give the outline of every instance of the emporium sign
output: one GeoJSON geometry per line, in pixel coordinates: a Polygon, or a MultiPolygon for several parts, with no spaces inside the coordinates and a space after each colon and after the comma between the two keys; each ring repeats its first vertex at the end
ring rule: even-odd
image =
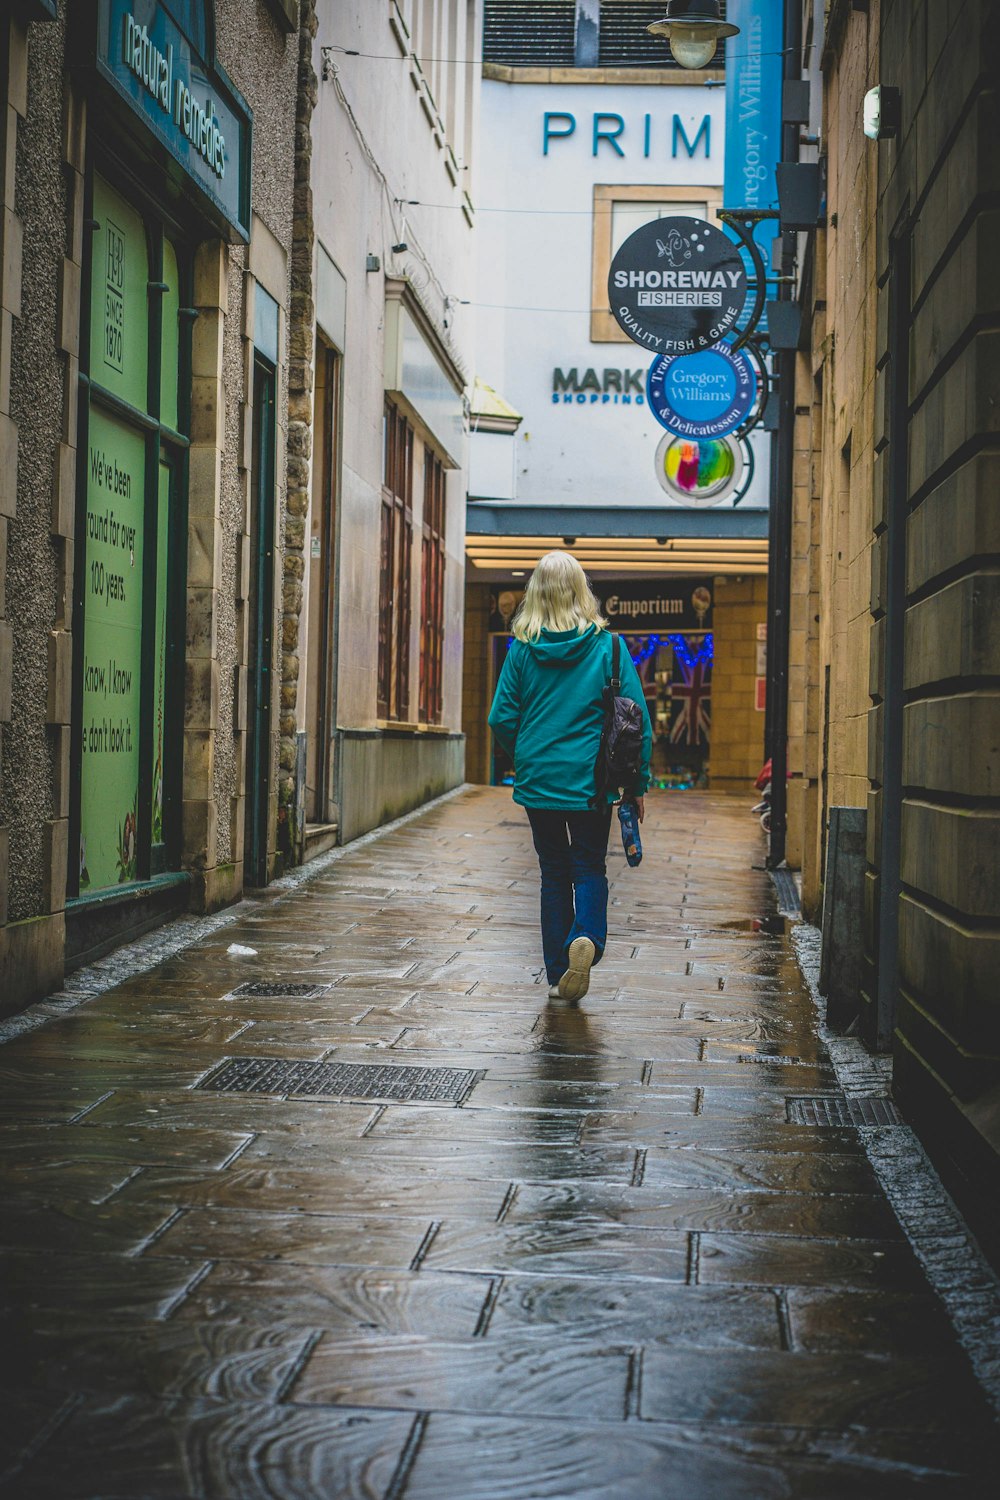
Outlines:
{"type": "Polygon", "coordinates": [[[647,401],[658,422],[670,433],[689,439],[707,440],[725,437],[742,427],[753,407],[757,396],[757,377],[751,361],[742,351],[734,351],[730,343],[723,341],[711,348],[688,356],[659,355],[653,362],[647,378],[647,401]]]}
{"type": "Polygon", "coordinates": [[[249,177],[251,114],[245,103],[215,69],[210,69],[161,4],[141,6],[142,21],[134,13],[135,0],[98,0],[97,68],[134,112],[142,118],[159,143],[201,189],[224,218],[247,239],[249,235],[249,177]]]}
{"type": "Polygon", "coordinates": [[[678,576],[672,579],[643,580],[593,581],[600,607],[612,630],[628,635],[641,634],[663,629],[706,629],[711,627],[712,580],[678,576]]]}
{"type": "MultiPolygon", "coordinates": [[[[712,628],[712,578],[677,576],[652,580],[592,580],[600,609],[612,630],[630,636],[665,630],[695,630],[712,628]]],[[[510,634],[512,618],[523,596],[523,589],[502,589],[491,595],[489,629],[491,633],[510,634]]]]}
{"type": "Polygon", "coordinates": [[[617,323],[632,341],[663,354],[684,355],[697,353],[720,342],[735,326],[746,302],[747,274],[738,249],[724,233],[702,220],[676,215],[643,225],[625,240],[612,261],[608,281],[609,305],[617,323]]]}

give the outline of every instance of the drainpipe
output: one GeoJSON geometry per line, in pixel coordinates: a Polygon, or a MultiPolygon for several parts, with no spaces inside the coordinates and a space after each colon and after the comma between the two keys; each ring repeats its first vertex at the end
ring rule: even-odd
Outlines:
{"type": "MultiPolygon", "coordinates": [[[[784,351],[777,356],[779,419],[771,456],[769,550],[767,716],[766,729],[767,750],[772,763],[770,838],[767,865],[771,869],[782,866],[786,857],[787,811],[789,625],[791,592],[792,513],[795,404],[795,351],[784,351]]],[[[801,0],[784,0],[784,79],[798,79],[801,75],[801,0]]],[[[787,230],[782,235],[781,281],[778,291],[779,300],[791,300],[795,287],[787,279],[795,273],[796,234],[787,230]]],[[[799,160],[799,124],[782,125],[782,161],[799,160]]]]}

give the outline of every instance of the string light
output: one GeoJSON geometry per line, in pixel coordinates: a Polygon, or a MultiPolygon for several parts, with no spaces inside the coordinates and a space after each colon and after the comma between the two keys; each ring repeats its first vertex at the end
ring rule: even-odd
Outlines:
{"type": "Polygon", "coordinates": [[[638,652],[630,652],[633,663],[637,668],[651,657],[662,643],[660,635],[651,635],[644,646],[640,648],[638,652]]]}
{"type": "Polygon", "coordinates": [[[680,634],[673,634],[666,636],[682,665],[689,670],[693,670],[696,665],[711,664],[714,656],[714,637],[712,633],[707,633],[703,639],[696,653],[692,653],[684,636],[680,634]]]}

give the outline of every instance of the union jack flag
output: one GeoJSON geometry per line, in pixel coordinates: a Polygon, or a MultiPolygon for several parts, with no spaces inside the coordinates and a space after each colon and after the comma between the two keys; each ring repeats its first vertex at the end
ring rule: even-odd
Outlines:
{"type": "Polygon", "coordinates": [[[671,683],[671,699],[673,707],[673,717],[670,729],[670,742],[677,745],[698,746],[708,743],[710,735],[711,711],[711,655],[703,655],[701,650],[696,657],[686,650],[675,650],[675,661],[683,680],[671,683]]]}

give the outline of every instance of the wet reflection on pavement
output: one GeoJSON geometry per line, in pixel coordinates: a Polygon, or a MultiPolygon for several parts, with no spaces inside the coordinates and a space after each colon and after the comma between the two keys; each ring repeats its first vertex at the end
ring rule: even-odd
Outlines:
{"type": "Polygon", "coordinates": [[[749,927],[771,905],[756,827],[742,798],[695,793],[650,798],[640,870],[613,848],[609,947],[580,1008],[548,1002],[540,970],[536,869],[526,823],[502,790],[472,789],[329,864],[313,880],[0,1050],[4,1383],[0,1445],[4,1492],[26,1497],[384,1497],[388,1500],[525,1500],[538,1496],[617,1500],[975,1496],[993,1443],[985,1402],[853,1131],[786,1123],[787,1098],[838,1091],[785,938],[749,927]],[[476,1084],[461,1102],[221,1091],[200,1087],[229,1058],[475,1071],[476,1084]],[[272,984],[278,994],[233,993],[249,980],[272,984]],[[318,985],[312,997],[279,992],[282,985],[318,985]],[[257,950],[254,957],[229,957],[231,942],[257,950]]]}

